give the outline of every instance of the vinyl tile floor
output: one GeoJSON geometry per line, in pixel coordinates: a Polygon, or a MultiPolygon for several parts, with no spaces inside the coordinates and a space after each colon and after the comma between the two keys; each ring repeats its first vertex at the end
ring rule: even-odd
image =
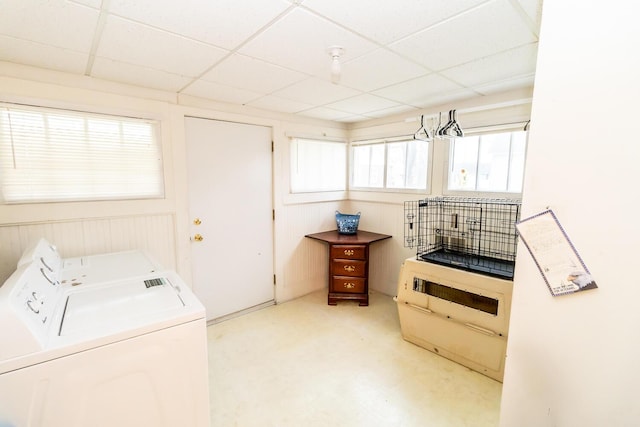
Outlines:
{"type": "Polygon", "coordinates": [[[326,291],[319,291],[288,302],[272,306],[208,326],[208,343],[211,427],[361,427],[462,427],[494,427],[498,425],[502,384],[496,381],[408,342],[402,339],[396,304],[391,297],[371,291],[369,307],[361,307],[355,302],[338,302],[337,306],[327,306],[326,291]]]}

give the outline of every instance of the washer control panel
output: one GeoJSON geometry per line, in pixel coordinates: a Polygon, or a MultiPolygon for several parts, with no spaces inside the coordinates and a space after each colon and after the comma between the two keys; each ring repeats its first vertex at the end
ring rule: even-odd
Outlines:
{"type": "Polygon", "coordinates": [[[59,255],[56,249],[45,241],[41,241],[18,261],[18,268],[5,282],[0,288],[0,341],[11,345],[0,346],[0,361],[24,355],[38,351],[46,347],[52,332],[56,334],[59,327],[53,325],[57,311],[64,302],[64,287],[60,285],[60,274],[61,264],[59,255]]]}
{"type": "Polygon", "coordinates": [[[58,277],[60,272],[51,268],[43,258],[39,258],[16,272],[23,272],[15,283],[11,299],[14,311],[26,321],[31,331],[41,343],[45,341],[54,312],[62,297],[61,287],[58,277]]]}

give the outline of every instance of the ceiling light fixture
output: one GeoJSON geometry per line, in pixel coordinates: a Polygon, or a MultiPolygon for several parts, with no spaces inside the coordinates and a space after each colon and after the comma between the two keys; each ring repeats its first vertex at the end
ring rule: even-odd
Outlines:
{"type": "Polygon", "coordinates": [[[331,79],[332,83],[336,84],[339,82],[341,75],[341,64],[339,58],[344,53],[344,49],[339,46],[332,46],[327,49],[327,53],[331,56],[332,60],[331,65],[331,79]]]}

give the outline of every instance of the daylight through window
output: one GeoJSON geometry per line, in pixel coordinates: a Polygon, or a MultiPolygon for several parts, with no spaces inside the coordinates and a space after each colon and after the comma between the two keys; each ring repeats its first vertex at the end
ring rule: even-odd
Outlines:
{"type": "Polygon", "coordinates": [[[410,139],[396,139],[398,140],[362,142],[354,143],[352,147],[352,171],[351,188],[358,189],[426,190],[427,186],[429,155],[429,142],[410,139]]]}
{"type": "Polygon", "coordinates": [[[1,196],[4,203],[15,203],[160,198],[164,196],[163,174],[161,150],[158,135],[158,123],[154,121],[53,109],[0,104],[0,182],[1,196]]]}
{"type": "Polygon", "coordinates": [[[457,138],[451,142],[449,161],[448,189],[456,191],[501,192],[518,193],[522,192],[525,159],[526,137],[526,131],[517,131],[492,134],[486,134],[457,138]]]}

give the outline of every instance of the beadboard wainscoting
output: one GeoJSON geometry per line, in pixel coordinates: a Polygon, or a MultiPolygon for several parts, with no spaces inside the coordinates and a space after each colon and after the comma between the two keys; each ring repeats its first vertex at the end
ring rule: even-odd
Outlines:
{"type": "Polygon", "coordinates": [[[327,286],[328,251],[323,243],[312,241],[303,237],[307,234],[335,229],[335,211],[345,209],[345,202],[333,202],[311,203],[288,205],[276,211],[276,223],[275,227],[276,239],[276,264],[282,267],[281,273],[277,271],[276,298],[278,302],[290,300],[323,288],[327,286]]]}
{"type": "MultiPolygon", "coordinates": [[[[404,205],[397,203],[383,203],[351,200],[351,210],[361,211],[360,228],[364,230],[391,235],[392,238],[371,246],[369,257],[369,289],[391,296],[396,295],[398,278],[400,267],[405,259],[415,254],[415,250],[403,247],[404,237],[404,205]]],[[[407,200],[419,199],[420,195],[407,195],[407,200]]]]}
{"type": "Polygon", "coordinates": [[[276,258],[282,260],[283,272],[283,280],[278,282],[283,286],[277,288],[277,301],[286,301],[326,287],[328,286],[327,272],[329,261],[327,244],[303,237],[308,234],[336,229],[335,214],[336,210],[346,213],[362,212],[358,229],[379,233],[390,234],[392,238],[371,247],[369,269],[369,288],[387,295],[395,296],[400,266],[404,260],[414,254],[414,250],[403,247],[404,236],[403,205],[396,203],[380,203],[357,201],[330,202],[289,205],[276,214],[276,258]]]}

